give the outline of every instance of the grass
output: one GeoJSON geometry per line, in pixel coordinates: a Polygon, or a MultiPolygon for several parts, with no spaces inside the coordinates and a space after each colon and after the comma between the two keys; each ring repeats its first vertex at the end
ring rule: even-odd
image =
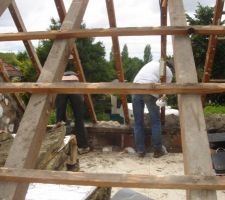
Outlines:
{"type": "Polygon", "coordinates": [[[209,114],[225,114],[225,106],[217,105],[208,105],[204,107],[204,113],[209,114]]]}

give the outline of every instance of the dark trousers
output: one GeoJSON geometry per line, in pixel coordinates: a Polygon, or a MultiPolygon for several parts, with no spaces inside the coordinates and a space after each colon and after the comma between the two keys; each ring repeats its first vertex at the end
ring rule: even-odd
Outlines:
{"type": "Polygon", "coordinates": [[[84,119],[83,115],[84,107],[84,100],[82,95],[78,94],[60,94],[58,95],[57,95],[55,104],[56,106],[56,121],[59,122],[63,121],[66,122],[66,109],[68,101],[70,101],[73,112],[73,113],[75,120],[75,129],[78,147],[79,148],[84,148],[88,146],[88,144],[86,134],[86,130],[84,124],[84,119]]]}

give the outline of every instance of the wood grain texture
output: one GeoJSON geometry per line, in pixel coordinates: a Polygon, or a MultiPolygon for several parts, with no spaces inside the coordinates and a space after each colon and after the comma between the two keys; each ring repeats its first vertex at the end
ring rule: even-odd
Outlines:
{"type": "MultiPolygon", "coordinates": [[[[203,109],[200,95],[179,95],[178,100],[180,115],[180,121],[182,140],[182,146],[184,157],[184,166],[185,174],[192,175],[210,175],[213,173],[212,166],[211,156],[207,134],[205,121],[203,113],[203,109]]],[[[173,46],[175,67],[176,75],[176,79],[178,83],[198,83],[197,75],[192,49],[190,38],[186,36],[173,36],[173,46]]],[[[182,0],[168,1],[169,6],[169,10],[171,25],[176,26],[186,26],[186,19],[182,0]]],[[[209,190],[191,190],[187,192],[187,199],[203,199],[212,200],[216,199],[216,192],[209,190]]]]}
{"type": "Polygon", "coordinates": [[[41,94],[45,93],[54,94],[60,93],[69,94],[75,93],[76,94],[85,94],[83,93],[90,94],[202,94],[225,93],[225,83],[174,83],[148,83],[144,84],[132,83],[113,83],[109,82],[89,83],[77,83],[59,82],[49,83],[41,82],[33,83],[23,82],[25,83],[19,82],[21,83],[0,83],[0,93],[24,93],[24,92],[37,94],[41,94]]]}
{"type": "Polygon", "coordinates": [[[197,176],[191,175],[187,176],[181,175],[180,176],[176,175],[161,176],[151,175],[124,174],[114,173],[95,173],[75,172],[55,171],[24,169],[4,168],[0,168],[0,179],[4,181],[14,181],[20,183],[46,183],[57,184],[80,185],[89,185],[103,187],[124,187],[141,188],[164,189],[210,189],[225,190],[225,177],[211,176],[197,176]]]}
{"type": "Polygon", "coordinates": [[[51,39],[55,40],[59,39],[78,38],[93,37],[126,36],[133,36],[164,35],[187,35],[191,34],[206,35],[225,35],[225,28],[222,26],[218,26],[212,25],[210,26],[178,26],[156,27],[137,27],[115,28],[110,28],[102,29],[104,28],[92,29],[88,29],[82,30],[78,28],[75,30],[71,30],[49,31],[37,31],[22,33],[23,32],[15,33],[0,33],[0,41],[6,41],[29,40],[51,39]]]}
{"type": "Polygon", "coordinates": [[[4,11],[5,11],[12,1],[13,0],[1,0],[0,11],[0,15],[1,17],[4,11]]]}

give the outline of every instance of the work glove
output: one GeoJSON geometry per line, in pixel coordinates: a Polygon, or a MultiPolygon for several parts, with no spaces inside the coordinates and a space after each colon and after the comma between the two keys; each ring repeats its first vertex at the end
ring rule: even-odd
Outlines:
{"type": "Polygon", "coordinates": [[[159,98],[156,102],[156,105],[160,107],[165,107],[167,104],[167,99],[166,95],[163,95],[163,96],[159,98]]]}

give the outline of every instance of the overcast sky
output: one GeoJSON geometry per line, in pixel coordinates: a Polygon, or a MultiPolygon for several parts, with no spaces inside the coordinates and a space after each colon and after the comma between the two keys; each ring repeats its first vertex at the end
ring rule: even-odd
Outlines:
{"type": "MultiPolygon", "coordinates": [[[[160,26],[160,13],[158,0],[114,0],[117,25],[119,27],[130,27],[153,26],[160,26]]],[[[15,0],[19,9],[26,27],[28,31],[46,31],[50,24],[50,19],[52,18],[58,19],[57,11],[55,7],[54,0],[15,0]]],[[[153,57],[155,59],[159,59],[160,53],[160,36],[139,36],[135,37],[119,37],[120,45],[122,50],[123,45],[127,43],[129,54],[132,57],[136,56],[142,59],[144,48],[147,44],[151,45],[153,57]]],[[[87,28],[108,28],[109,26],[106,8],[105,0],[89,0],[89,3],[84,18],[87,28]]],[[[9,12],[6,10],[0,18],[0,32],[17,32],[16,28],[9,12]]],[[[216,0],[184,0],[184,5],[186,13],[192,14],[196,8],[198,1],[202,5],[215,6],[216,0]]],[[[0,52],[16,52],[25,50],[22,42],[0,42],[0,52]]],[[[106,49],[108,59],[109,52],[111,49],[111,39],[107,37],[108,38],[96,38],[96,41],[102,41],[106,49]]],[[[168,39],[168,54],[172,55],[171,41],[172,40],[168,39]]],[[[67,10],[72,0],[64,0],[64,2],[67,10]]],[[[37,47],[38,41],[33,41],[33,45],[37,47]]]]}

